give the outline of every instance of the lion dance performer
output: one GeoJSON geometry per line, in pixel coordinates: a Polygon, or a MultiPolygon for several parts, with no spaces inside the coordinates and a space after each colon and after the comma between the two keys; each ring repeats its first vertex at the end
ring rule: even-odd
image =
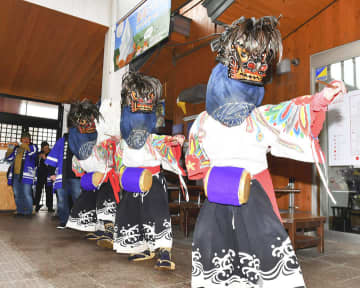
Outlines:
{"type": "Polygon", "coordinates": [[[81,177],[80,185],[81,183],[82,192],[72,208],[70,216],[65,227],[81,231],[91,232],[85,237],[90,240],[97,240],[97,245],[103,247],[112,249],[113,245],[113,231],[115,219],[116,207],[116,197],[119,197],[120,188],[117,175],[115,172],[116,160],[115,161],[116,146],[119,142],[117,137],[104,137],[105,127],[111,125],[108,113],[107,109],[113,105],[105,100],[99,109],[96,105],[86,101],[73,104],[69,114],[69,119],[77,122],[81,122],[88,127],[87,132],[93,135],[91,140],[87,138],[83,141],[83,136],[79,131],[71,128],[69,135],[69,146],[76,156],[72,160],[72,168],[76,175],[81,177]],[[100,126],[100,133],[98,133],[98,126],[100,126]],[[106,114],[105,118],[101,115],[106,114]]]}
{"type": "Polygon", "coordinates": [[[117,151],[117,155],[121,155],[120,182],[123,192],[123,197],[118,206],[115,223],[114,249],[118,253],[130,254],[128,259],[133,262],[153,259],[158,251],[158,259],[154,268],[161,270],[175,270],[175,263],[171,260],[172,236],[171,220],[169,212],[166,181],[160,170],[160,165],[164,169],[179,175],[180,181],[184,183],[181,175],[185,174],[179,164],[181,153],[181,146],[184,140],[184,136],[164,136],[154,134],[156,119],[155,108],[162,94],[162,87],[159,80],[139,73],[129,72],[123,78],[121,95],[122,99],[122,109],[120,127],[122,140],[120,147],[117,151]]]}
{"type": "Polygon", "coordinates": [[[207,87],[206,110],[199,115],[192,126],[189,138],[189,149],[185,159],[189,179],[204,179],[204,187],[207,198],[202,206],[195,228],[192,249],[192,287],[205,287],[209,288],[226,287],[305,287],[301,269],[288,235],[282,226],[270,175],[267,169],[266,153],[270,151],[274,155],[313,163],[322,156],[317,137],[322,127],[327,106],[336,95],[345,91],[343,82],[334,82],[335,88],[327,88],[314,95],[300,97],[275,105],[260,106],[264,95],[263,85],[269,77],[273,66],[281,57],[282,51],[281,35],[277,27],[278,20],[274,17],[264,17],[259,19],[242,17],[226,29],[215,46],[220,63],[213,68],[207,87]]]}

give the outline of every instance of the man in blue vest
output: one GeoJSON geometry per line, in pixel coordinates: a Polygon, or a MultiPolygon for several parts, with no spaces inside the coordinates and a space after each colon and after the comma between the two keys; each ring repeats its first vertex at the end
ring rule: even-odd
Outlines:
{"type": "Polygon", "coordinates": [[[57,141],[45,160],[45,164],[56,168],[55,170],[55,174],[50,176],[54,183],[53,189],[57,191],[58,203],[58,213],[60,224],[56,227],[59,229],[64,229],[69,216],[70,207],[69,206],[69,197],[71,196],[73,202],[78,198],[81,192],[80,185],[80,178],[76,177],[72,170],[72,160],[73,154],[69,147],[68,141],[69,135],[67,132],[64,136],[57,141]]]}
{"type": "Polygon", "coordinates": [[[99,119],[99,112],[97,106],[86,100],[72,104],[70,110],[68,117],[68,121],[69,133],[64,134],[64,136],[57,141],[45,160],[45,164],[56,168],[55,173],[51,177],[54,182],[54,189],[57,190],[58,202],[58,211],[60,222],[58,229],[64,229],[68,220],[70,211],[69,198],[71,196],[73,204],[81,194],[80,179],[74,173],[72,169],[72,160],[75,156],[78,160],[83,160],[90,156],[92,149],[96,142],[97,136],[95,121],[99,119]]]}
{"type": "Polygon", "coordinates": [[[5,160],[11,162],[11,164],[8,175],[8,185],[12,185],[13,187],[14,194],[17,212],[15,216],[26,216],[31,217],[33,204],[32,189],[32,185],[34,184],[36,160],[38,149],[36,145],[31,142],[31,135],[27,132],[23,132],[21,136],[21,142],[13,147],[8,149],[5,160]]]}

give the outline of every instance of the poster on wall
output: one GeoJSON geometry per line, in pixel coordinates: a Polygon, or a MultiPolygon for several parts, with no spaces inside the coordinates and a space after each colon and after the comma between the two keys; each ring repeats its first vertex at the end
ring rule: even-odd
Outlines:
{"type": "Polygon", "coordinates": [[[328,107],[328,137],[329,149],[328,153],[329,157],[329,166],[341,166],[349,164],[350,151],[349,150],[349,132],[350,126],[348,114],[349,114],[348,109],[348,99],[347,95],[341,95],[334,100],[328,107]]]}
{"type": "Polygon", "coordinates": [[[354,167],[360,167],[360,124],[359,126],[360,120],[360,90],[355,90],[357,91],[352,91],[347,94],[349,94],[350,120],[350,140],[351,162],[354,167]]]}
{"type": "Polygon", "coordinates": [[[360,167],[360,125],[358,124],[360,121],[360,115],[358,111],[360,111],[360,90],[355,90],[336,98],[335,101],[328,106],[328,128],[329,166],[347,166],[360,167]]]}
{"type": "Polygon", "coordinates": [[[138,8],[124,20],[116,24],[115,33],[115,41],[113,61],[114,61],[114,71],[116,71],[127,64],[140,55],[164,39],[169,36],[170,22],[171,0],[164,0],[160,1],[156,0],[148,0],[138,8]]]}
{"type": "Polygon", "coordinates": [[[328,77],[328,71],[327,66],[323,66],[315,69],[315,74],[316,80],[327,81],[328,77]]]}

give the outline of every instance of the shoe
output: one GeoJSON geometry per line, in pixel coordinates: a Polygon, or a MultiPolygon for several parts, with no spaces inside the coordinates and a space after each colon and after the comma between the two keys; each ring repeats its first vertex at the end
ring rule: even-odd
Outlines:
{"type": "Polygon", "coordinates": [[[35,212],[39,212],[39,211],[43,205],[40,205],[35,208],[35,212]]]}
{"type": "Polygon", "coordinates": [[[128,258],[129,261],[131,261],[135,262],[147,260],[151,259],[155,257],[155,253],[154,252],[150,252],[150,250],[146,250],[140,253],[132,254],[130,254],[130,256],[128,258]]]}
{"type": "Polygon", "coordinates": [[[55,210],[51,208],[48,208],[48,212],[50,213],[55,212],[55,210]]]}
{"type": "Polygon", "coordinates": [[[175,270],[175,263],[171,261],[171,253],[169,248],[160,248],[159,253],[159,257],[155,266],[153,267],[157,270],[164,271],[171,271],[175,270]]]}
{"type": "Polygon", "coordinates": [[[106,238],[104,237],[96,241],[96,245],[99,247],[110,249],[113,249],[113,239],[109,238],[106,238]]]}
{"type": "Polygon", "coordinates": [[[99,240],[104,239],[111,239],[112,241],[113,237],[113,233],[108,231],[106,231],[100,236],[99,240]]]}
{"type": "Polygon", "coordinates": [[[87,236],[83,237],[87,240],[98,240],[104,235],[104,231],[98,230],[95,232],[91,232],[85,235],[87,236]]]}
{"type": "Polygon", "coordinates": [[[61,230],[66,229],[66,224],[62,223],[60,223],[56,228],[61,230]]]}
{"type": "Polygon", "coordinates": [[[21,213],[17,213],[17,212],[13,214],[13,217],[16,218],[24,217],[25,215],[21,213]]]}

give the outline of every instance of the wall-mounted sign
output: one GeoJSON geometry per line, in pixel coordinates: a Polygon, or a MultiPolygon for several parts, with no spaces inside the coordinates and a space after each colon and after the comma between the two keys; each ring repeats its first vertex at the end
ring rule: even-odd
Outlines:
{"type": "Polygon", "coordinates": [[[315,72],[316,80],[326,81],[328,78],[328,71],[327,66],[323,66],[323,67],[316,68],[315,72]]]}
{"type": "Polygon", "coordinates": [[[115,33],[114,62],[114,71],[116,71],[158,43],[169,35],[171,4],[171,0],[164,0],[160,1],[156,0],[148,0],[125,19],[116,25],[115,33]]]}
{"type": "Polygon", "coordinates": [[[329,166],[349,166],[360,167],[360,125],[359,127],[360,116],[358,112],[360,109],[360,90],[355,90],[338,97],[328,106],[328,132],[329,166]]]}

